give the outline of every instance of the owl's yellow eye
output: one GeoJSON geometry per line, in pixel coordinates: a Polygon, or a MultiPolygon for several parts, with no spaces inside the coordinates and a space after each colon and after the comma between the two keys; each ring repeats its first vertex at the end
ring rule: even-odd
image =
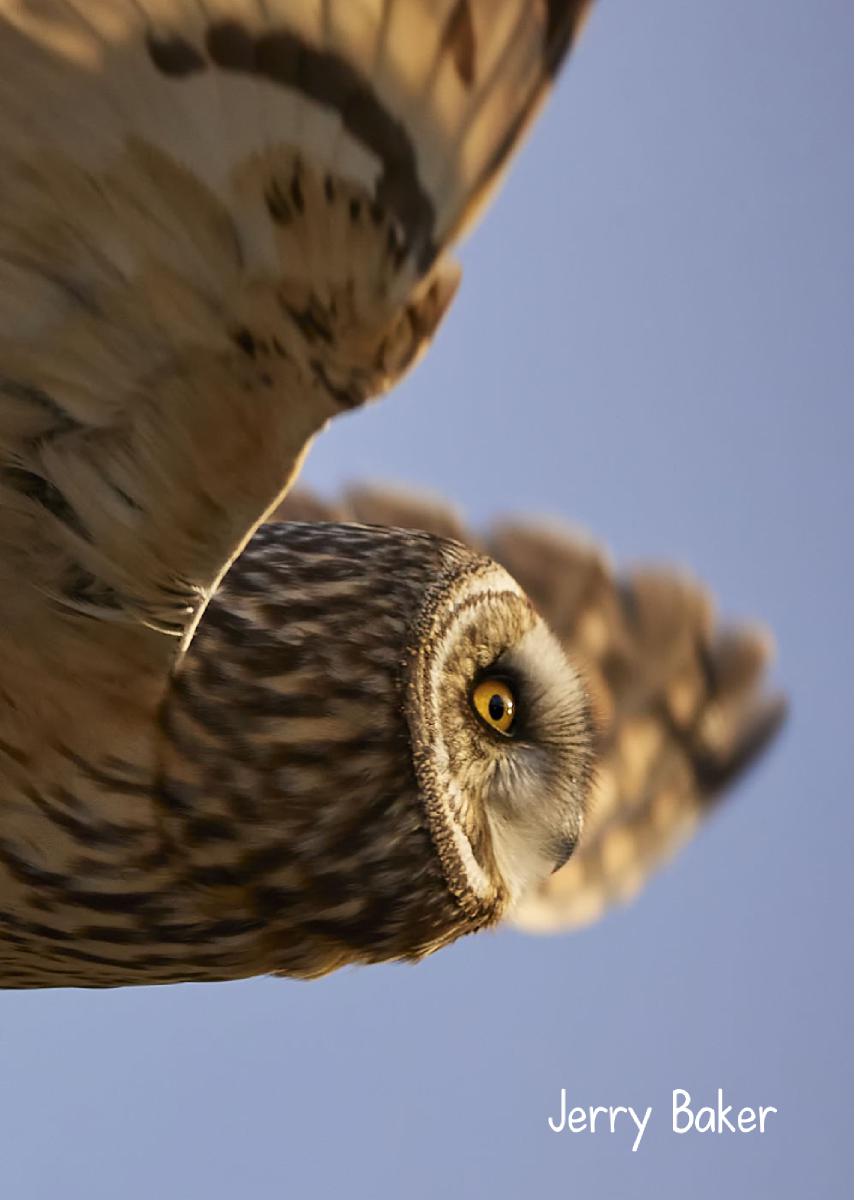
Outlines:
{"type": "Polygon", "coordinates": [[[516,710],[516,701],[513,691],[506,681],[498,678],[485,678],[477,684],[472,693],[472,703],[480,718],[492,728],[503,734],[508,734],[513,726],[516,710]]]}

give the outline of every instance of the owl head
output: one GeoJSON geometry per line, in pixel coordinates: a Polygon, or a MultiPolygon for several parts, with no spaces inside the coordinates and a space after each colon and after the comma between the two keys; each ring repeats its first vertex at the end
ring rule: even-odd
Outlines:
{"type": "Polygon", "coordinates": [[[262,528],[235,564],[210,606],[164,703],[162,773],[176,839],[189,853],[184,889],[209,902],[220,887],[257,927],[251,969],[310,976],[349,963],[420,957],[468,932],[494,923],[569,857],[580,834],[590,788],[593,735],[590,705],[581,679],[523,592],[503,568],[455,542],[414,531],[357,525],[285,523],[262,528]]]}

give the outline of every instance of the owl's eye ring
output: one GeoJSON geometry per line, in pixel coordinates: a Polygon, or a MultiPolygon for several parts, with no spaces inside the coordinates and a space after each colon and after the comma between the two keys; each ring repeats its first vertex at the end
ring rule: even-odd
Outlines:
{"type": "Polygon", "coordinates": [[[518,705],[514,689],[507,679],[496,676],[486,676],[478,681],[472,689],[471,703],[480,720],[491,729],[505,736],[510,736],[514,729],[518,705]]]}

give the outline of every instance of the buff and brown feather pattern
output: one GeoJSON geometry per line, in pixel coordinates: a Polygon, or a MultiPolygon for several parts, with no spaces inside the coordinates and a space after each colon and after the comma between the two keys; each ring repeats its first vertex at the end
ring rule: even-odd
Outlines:
{"type": "Polygon", "coordinates": [[[764,691],[764,675],[773,650],[769,633],[758,626],[719,624],[709,592],[692,578],[672,568],[641,568],[617,577],[602,549],[579,533],[540,521],[502,523],[480,536],[466,526],[456,511],[438,498],[410,491],[365,486],[351,489],[333,503],[301,489],[288,496],[275,515],[281,520],[354,521],[416,529],[456,540],[493,557],[517,579],[584,676],[595,707],[597,764],[591,806],[582,836],[570,861],[547,879],[511,915],[515,924],[536,932],[578,927],[597,919],[608,906],[631,899],[653,873],[679,849],[714,808],[732,782],[761,754],[781,725],[786,709],[784,697],[764,691]]]}
{"type": "MultiPolygon", "coordinates": [[[[199,797],[200,781],[226,764],[226,728],[194,726],[195,763],[180,755],[178,700],[202,668],[194,634],[221,580],[294,476],[311,439],[330,418],[389,388],[425,348],[457,287],[458,270],[446,251],[477,215],[545,95],[583,20],[583,0],[114,0],[0,0],[0,677],[0,983],[10,987],[228,977],[276,968],[309,975],[373,953],[355,949],[345,919],[340,938],[313,927],[307,952],[297,910],[271,929],[269,884],[294,894],[294,880],[269,882],[254,830],[238,826],[240,854],[215,856],[218,794],[199,797]]],[[[428,914],[372,957],[417,955],[484,918],[491,846],[463,793],[442,800],[435,827],[422,811],[415,840],[429,835],[446,932],[428,914]]],[[[542,830],[530,846],[514,842],[512,816],[497,801],[496,837],[522,877],[552,851],[542,830]]],[[[318,860],[315,897],[325,921],[341,899],[318,860]]],[[[231,820],[239,823],[247,789],[233,785],[231,820]]],[[[396,708],[395,738],[406,738],[405,712],[396,708]]],[[[238,686],[224,660],[217,686],[238,686]]],[[[583,807],[582,746],[575,823],[583,807]]],[[[253,662],[252,638],[240,650],[253,662]]]]}
{"type": "Polygon", "coordinates": [[[453,296],[459,274],[447,251],[483,207],[582,25],[586,0],[0,0],[0,855],[0,987],[93,986],[232,978],[271,972],[311,978],[345,964],[416,958],[511,915],[528,924],[562,924],[643,874],[771,732],[778,712],[758,697],[763,650],[754,635],[714,636],[704,594],[668,575],[641,577],[618,589],[597,553],[534,531],[497,534],[487,558],[445,513],[362,495],[341,515],[397,527],[344,523],[315,504],[309,523],[260,525],[281,501],[314,435],[334,416],[388,389],[424,350],[453,296]],[[511,738],[476,711],[472,691],[481,681],[511,692],[517,721],[511,738]]]}

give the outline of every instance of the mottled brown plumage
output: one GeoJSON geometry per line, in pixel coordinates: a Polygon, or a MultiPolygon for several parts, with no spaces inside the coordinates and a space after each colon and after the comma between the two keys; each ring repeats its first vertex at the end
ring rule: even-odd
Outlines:
{"type": "Polygon", "coordinates": [[[276,514],[282,520],[354,520],[396,525],[455,539],[495,558],[519,581],[585,679],[595,712],[596,773],[587,820],[573,858],[517,905],[510,918],[525,929],[546,931],[580,926],[597,918],[608,905],[632,898],[648,877],[688,839],[734,781],[771,742],[786,712],[783,696],[764,691],[764,675],[772,650],[770,634],[757,626],[718,624],[710,593],[684,572],[668,567],[644,567],[616,576],[603,550],[578,532],[541,521],[505,521],[480,536],[466,526],[457,513],[440,499],[410,491],[362,486],[331,502],[303,490],[291,493],[276,514]]]}
{"type": "Polygon", "coordinates": [[[506,917],[535,928],[578,923],[637,886],[772,734],[782,711],[759,687],[766,651],[759,634],[717,630],[706,592],[672,572],[641,572],[618,584],[598,550],[543,528],[503,527],[479,547],[445,508],[365,491],[336,507],[294,498],[290,523],[254,530],[281,499],[313,437],[331,417],[389,388],[423,351],[452,298],[459,274],[447,251],[482,208],[579,29],[584,0],[334,0],[0,0],[0,859],[0,986],[109,985],[280,973],[312,977],[348,963],[415,958],[506,917]]]}
{"type": "MultiPolygon", "coordinates": [[[[112,983],[228,978],[274,972],[310,977],[349,963],[419,958],[462,935],[497,922],[532,885],[565,861],[580,835],[590,790],[592,730],[590,704],[581,682],[514,581],[489,559],[433,535],[376,527],[315,523],[269,525],[257,533],[216,594],[160,705],[147,759],[77,759],[65,744],[55,747],[65,783],[39,790],[25,783],[21,798],[37,805],[38,821],[22,806],[22,831],[44,830],[44,848],[16,841],[14,820],[4,827],[0,863],[16,889],[12,937],[0,945],[8,983],[112,983]],[[494,673],[512,679],[519,706],[516,736],[506,737],[485,726],[471,704],[473,683],[494,673]],[[115,812],[121,797],[138,821],[107,821],[97,810],[115,812]]],[[[32,764],[21,761],[22,783],[32,764]]]]}
{"type": "Polygon", "coordinates": [[[538,858],[535,878],[549,872],[577,840],[587,801],[590,775],[590,711],[585,694],[514,582],[484,557],[425,534],[355,525],[281,524],[260,530],[226,579],[210,607],[164,705],[162,773],[171,843],[181,848],[187,877],[206,900],[235,912],[235,892],[246,920],[262,919],[251,969],[315,975],[343,962],[418,957],[470,931],[495,923],[530,877],[528,864],[508,864],[509,830],[538,858]],[[499,669],[516,677],[525,726],[515,740],[485,729],[470,705],[472,683],[484,670],[499,669]],[[561,688],[551,697],[541,658],[554,654],[561,688]],[[532,637],[541,639],[534,662],[523,650],[532,637]],[[430,671],[438,670],[438,697],[431,696],[430,671]],[[528,788],[522,774],[536,772],[536,788],[528,788]]]}
{"type": "MultiPolygon", "coordinates": [[[[363,881],[364,898],[332,880],[310,848],[341,795],[259,778],[260,746],[282,741],[247,708],[244,732],[252,763],[238,752],[239,705],[273,625],[259,612],[238,646],[221,639],[249,600],[267,541],[254,544],[218,594],[221,579],[292,480],[310,440],[331,417],[390,387],[423,351],[453,294],[458,275],[447,248],[473,221],[545,94],[588,9],[584,0],[367,0],[326,4],[297,0],[0,0],[0,730],[0,984],[100,984],[228,977],[272,969],[310,975],[347,961],[414,956],[490,920],[571,846],[584,811],[588,757],[587,705],[576,678],[511,580],[484,565],[505,600],[473,595],[459,628],[434,629],[433,584],[416,598],[396,569],[390,590],[408,630],[424,619],[411,672],[387,677],[388,755],[364,770],[364,820],[382,839],[361,838],[366,861],[348,866],[346,845],[334,859],[343,879],[363,881]],[[561,733],[539,743],[541,777],[525,756],[474,755],[476,718],[458,680],[447,730],[432,664],[453,651],[472,667],[488,644],[512,658],[561,733]],[[289,877],[281,838],[256,812],[265,800],[286,806],[304,843],[289,877]],[[541,808],[518,807],[540,778],[546,781],[541,808]],[[483,635],[466,623],[486,603],[483,635]]],[[[428,563],[464,553],[417,540],[428,563]]]]}

